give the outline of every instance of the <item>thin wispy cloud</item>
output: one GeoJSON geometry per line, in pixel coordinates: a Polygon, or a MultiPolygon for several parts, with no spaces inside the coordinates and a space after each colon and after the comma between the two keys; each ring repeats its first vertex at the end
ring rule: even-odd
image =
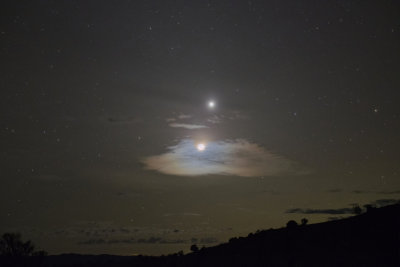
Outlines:
{"type": "Polygon", "coordinates": [[[354,213],[354,208],[348,208],[330,209],[306,209],[298,208],[294,208],[286,211],[286,213],[290,213],[309,214],[352,214],[354,213]]]}
{"type": "Polygon", "coordinates": [[[372,202],[373,207],[374,206],[381,207],[394,204],[400,203],[400,200],[398,199],[379,199],[372,202]]]}
{"type": "Polygon", "coordinates": [[[185,139],[176,145],[168,148],[169,151],[163,154],[149,157],[142,160],[146,169],[155,170],[162,173],[171,175],[194,176],[214,174],[223,175],[233,175],[245,177],[268,176],[274,176],[288,174],[303,174],[308,173],[303,170],[294,162],[283,157],[270,152],[258,145],[242,139],[239,140],[211,142],[205,145],[205,149],[200,151],[196,148],[196,144],[195,140],[185,139]]]}
{"type": "Polygon", "coordinates": [[[222,120],[219,116],[215,115],[207,119],[207,122],[214,124],[218,124],[222,122],[222,120]]]}
{"type": "Polygon", "coordinates": [[[175,128],[183,128],[193,130],[193,129],[197,129],[208,128],[207,126],[203,125],[192,124],[176,123],[170,123],[169,126],[175,128]]]}
{"type": "MultiPolygon", "coordinates": [[[[354,203],[352,208],[348,207],[344,208],[330,209],[315,209],[305,208],[307,209],[301,208],[294,208],[286,210],[286,213],[308,214],[329,214],[333,215],[348,214],[355,214],[354,207],[354,206],[358,206],[358,203],[354,203]]],[[[400,203],[400,199],[378,199],[368,204],[373,206],[374,207],[382,207],[393,204],[400,203]]],[[[365,204],[364,207],[366,206],[365,204]]]]}
{"type": "Polygon", "coordinates": [[[180,114],[178,117],[178,119],[187,119],[192,117],[192,115],[186,114],[180,114]]]}
{"type": "Polygon", "coordinates": [[[382,194],[400,194],[400,190],[396,190],[392,191],[380,191],[377,193],[382,194]]]}
{"type": "Polygon", "coordinates": [[[106,240],[106,239],[101,238],[95,239],[91,239],[78,242],[77,244],[82,245],[92,245],[107,244],[111,245],[120,244],[177,244],[188,243],[189,241],[190,240],[176,239],[166,239],[162,237],[151,237],[147,238],[141,238],[137,239],[133,238],[115,239],[106,240]]]}
{"type": "Polygon", "coordinates": [[[167,213],[163,215],[164,217],[177,216],[201,216],[201,214],[197,213],[193,213],[187,212],[185,213],[167,213]]]}

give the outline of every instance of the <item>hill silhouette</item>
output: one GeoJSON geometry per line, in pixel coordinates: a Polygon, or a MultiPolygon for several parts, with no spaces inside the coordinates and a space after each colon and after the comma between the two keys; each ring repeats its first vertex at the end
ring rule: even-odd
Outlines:
{"type": "Polygon", "coordinates": [[[66,254],[46,257],[43,266],[119,266],[139,266],[143,267],[162,266],[293,266],[400,266],[400,204],[378,208],[371,208],[365,213],[344,219],[309,225],[304,220],[301,225],[291,222],[284,228],[259,231],[250,234],[246,237],[232,238],[226,243],[212,247],[200,249],[192,247],[193,252],[185,255],[181,253],[158,257],[144,256],[82,255],[72,254],[66,254]]]}

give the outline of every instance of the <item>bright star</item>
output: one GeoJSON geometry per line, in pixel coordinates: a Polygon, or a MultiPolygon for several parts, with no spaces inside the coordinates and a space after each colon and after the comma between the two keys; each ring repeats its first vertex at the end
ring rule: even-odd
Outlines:
{"type": "Polygon", "coordinates": [[[212,109],[213,108],[215,107],[215,102],[213,101],[209,101],[208,103],[208,107],[212,109]]]}

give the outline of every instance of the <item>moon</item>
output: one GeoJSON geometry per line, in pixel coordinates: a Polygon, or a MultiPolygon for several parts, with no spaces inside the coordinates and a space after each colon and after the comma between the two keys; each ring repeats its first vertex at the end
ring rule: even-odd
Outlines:
{"type": "Polygon", "coordinates": [[[198,151],[204,151],[205,149],[205,144],[201,143],[199,143],[199,145],[198,143],[196,147],[198,151]]]}

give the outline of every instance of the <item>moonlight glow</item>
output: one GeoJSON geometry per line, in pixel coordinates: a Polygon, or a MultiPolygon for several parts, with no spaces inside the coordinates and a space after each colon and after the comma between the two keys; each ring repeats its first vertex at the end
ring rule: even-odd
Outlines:
{"type": "Polygon", "coordinates": [[[206,150],[205,149],[205,145],[202,143],[198,143],[200,144],[197,144],[196,148],[197,146],[197,150],[202,151],[206,150]]]}
{"type": "Polygon", "coordinates": [[[208,107],[212,109],[215,107],[215,102],[213,101],[209,101],[208,103],[208,107]]]}

